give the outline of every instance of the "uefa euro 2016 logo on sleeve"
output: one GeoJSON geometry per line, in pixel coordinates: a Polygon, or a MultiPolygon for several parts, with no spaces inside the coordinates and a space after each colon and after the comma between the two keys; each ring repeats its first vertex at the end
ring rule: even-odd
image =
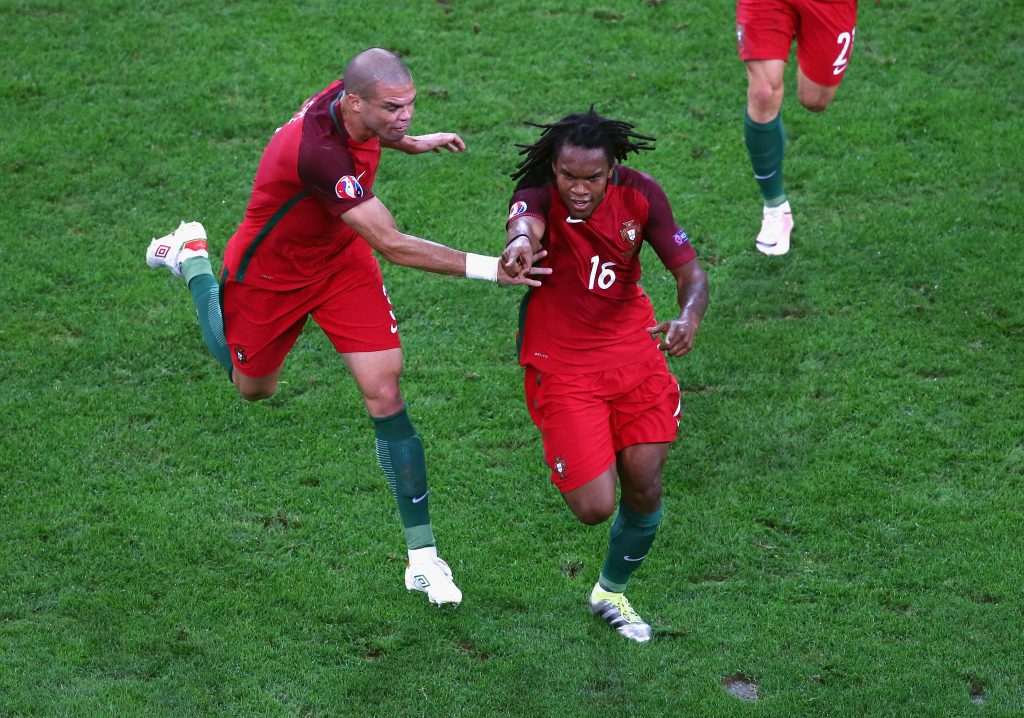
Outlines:
{"type": "Polygon", "coordinates": [[[675,244],[680,246],[687,242],[688,242],[688,237],[684,230],[680,229],[673,237],[675,244]]]}
{"type": "Polygon", "coordinates": [[[527,206],[525,202],[521,201],[516,201],[510,208],[508,219],[508,221],[526,212],[527,206]]]}
{"type": "Polygon", "coordinates": [[[362,197],[364,192],[356,177],[349,175],[341,177],[337,182],[335,188],[335,192],[339,199],[357,199],[362,197]]]}

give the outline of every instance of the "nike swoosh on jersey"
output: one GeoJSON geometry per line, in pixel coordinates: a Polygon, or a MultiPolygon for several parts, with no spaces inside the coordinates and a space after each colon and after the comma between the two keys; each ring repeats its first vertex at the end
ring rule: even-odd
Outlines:
{"type": "Polygon", "coordinates": [[[578,219],[570,217],[567,216],[565,221],[568,223],[572,223],[573,224],[578,223],[582,223],[586,221],[585,219],[578,219]]]}

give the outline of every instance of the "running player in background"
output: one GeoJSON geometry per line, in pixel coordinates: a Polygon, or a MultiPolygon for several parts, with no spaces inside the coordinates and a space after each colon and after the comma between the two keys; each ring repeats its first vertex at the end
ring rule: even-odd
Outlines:
{"type": "Polygon", "coordinates": [[[707,278],[685,233],[676,223],[666,195],[654,178],[620,164],[630,152],[653,149],[651,137],[635,134],[630,124],[601,117],[592,110],[546,125],[531,124],[544,130],[536,144],[523,146],[525,156],[513,176],[518,182],[510,203],[504,264],[515,262],[528,249],[552,271],[542,286],[531,289],[522,301],[519,343],[528,411],[540,430],[551,479],[571,511],[585,525],[601,524],[615,513],[603,567],[589,597],[590,610],[631,641],[649,641],[652,628],[637,614],[624,594],[630,576],[648,556],[661,520],[662,468],[680,422],[680,391],[663,354],[679,357],[691,350],[708,303],[707,278]],[[648,243],[676,281],[679,316],[658,323],[651,303],[641,286],[640,249],[648,243]],[[616,489],[621,488],[621,500],[616,513],[616,489]]]}
{"type": "Polygon", "coordinates": [[[740,59],[745,62],[748,79],[747,102],[744,123],[744,135],[754,174],[763,198],[762,226],[756,240],[756,248],[765,255],[783,255],[789,251],[793,217],[783,184],[783,162],[785,135],[781,115],[784,91],[784,71],[794,38],[797,45],[797,91],[799,102],[813,112],[822,112],[831,103],[845,74],[854,43],[857,8],[857,0],[737,0],[737,40],[740,59]]]}
{"type": "Polygon", "coordinates": [[[453,132],[408,136],[416,92],[410,72],[398,56],[376,47],[358,54],[347,66],[343,77],[312,97],[272,138],[261,159],[244,219],[227,246],[219,285],[212,272],[203,225],[186,221],[170,235],[152,240],[146,255],[150,267],[165,267],[185,280],[194,302],[205,341],[244,399],[257,401],[275,394],[285,360],[310,315],[330,339],[358,385],[375,430],[377,456],[398,507],[408,549],[405,588],[424,592],[433,604],[459,604],[462,596],[445,561],[438,557],[429,512],[428,490],[423,447],[407,412],[399,384],[403,361],[397,323],[373,249],[391,262],[439,273],[514,284],[538,285],[532,275],[548,271],[531,269],[529,252],[512,257],[516,277],[498,266],[499,258],[469,254],[400,232],[388,208],[372,193],[382,146],[415,155],[443,149],[459,153],[466,145],[453,132]]]}

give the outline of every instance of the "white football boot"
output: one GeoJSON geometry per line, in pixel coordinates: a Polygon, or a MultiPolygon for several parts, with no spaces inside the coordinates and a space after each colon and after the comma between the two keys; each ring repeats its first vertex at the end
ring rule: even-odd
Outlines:
{"type": "Polygon", "coordinates": [[[462,601],[462,594],[459,588],[454,584],[451,571],[447,563],[437,555],[436,547],[431,546],[408,551],[409,559],[405,572],[405,586],[409,591],[416,590],[426,593],[430,603],[438,605],[451,605],[456,606],[462,601]]]}
{"type": "Polygon", "coordinates": [[[790,248],[790,237],[793,226],[793,220],[790,205],[788,201],[777,207],[765,207],[763,211],[762,226],[756,240],[756,249],[765,255],[774,256],[786,255],[790,248]]]}
{"type": "Polygon", "coordinates": [[[155,268],[163,266],[168,268],[176,276],[181,276],[180,266],[182,262],[195,257],[208,257],[206,232],[202,224],[198,222],[187,222],[183,221],[177,229],[170,234],[160,238],[154,238],[147,249],[146,258],[148,266],[155,268]]]}
{"type": "Polygon", "coordinates": [[[603,590],[598,582],[594,587],[589,598],[589,606],[592,614],[599,617],[608,623],[621,635],[626,638],[640,643],[649,641],[653,635],[652,627],[644,621],[632,607],[630,603],[623,593],[614,593],[603,590]]]}

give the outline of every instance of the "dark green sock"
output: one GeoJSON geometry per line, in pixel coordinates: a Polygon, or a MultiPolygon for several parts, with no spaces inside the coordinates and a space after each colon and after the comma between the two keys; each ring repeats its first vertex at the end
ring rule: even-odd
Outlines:
{"type": "Polygon", "coordinates": [[[786,200],[783,182],[783,159],[785,147],[785,134],[781,117],[781,113],[767,123],[759,123],[752,120],[745,111],[744,122],[744,135],[755,178],[758,183],[766,206],[771,207],[780,205],[786,200]]]}
{"type": "Polygon", "coordinates": [[[624,591],[630,575],[640,566],[651,548],[663,513],[660,508],[654,514],[643,514],[632,510],[620,502],[617,513],[611,525],[609,547],[605,562],[600,575],[599,583],[604,590],[620,593],[624,591]]]}
{"type": "Polygon", "coordinates": [[[423,446],[404,407],[400,412],[388,417],[379,418],[373,417],[376,439],[376,454],[381,467],[384,472],[399,510],[409,550],[435,545],[429,514],[427,481],[423,446]]]}
{"type": "Polygon", "coordinates": [[[182,275],[185,280],[194,302],[202,334],[209,351],[225,369],[230,377],[232,370],[232,364],[225,336],[219,286],[213,274],[209,260],[202,257],[195,257],[183,262],[181,266],[182,275]]]}

